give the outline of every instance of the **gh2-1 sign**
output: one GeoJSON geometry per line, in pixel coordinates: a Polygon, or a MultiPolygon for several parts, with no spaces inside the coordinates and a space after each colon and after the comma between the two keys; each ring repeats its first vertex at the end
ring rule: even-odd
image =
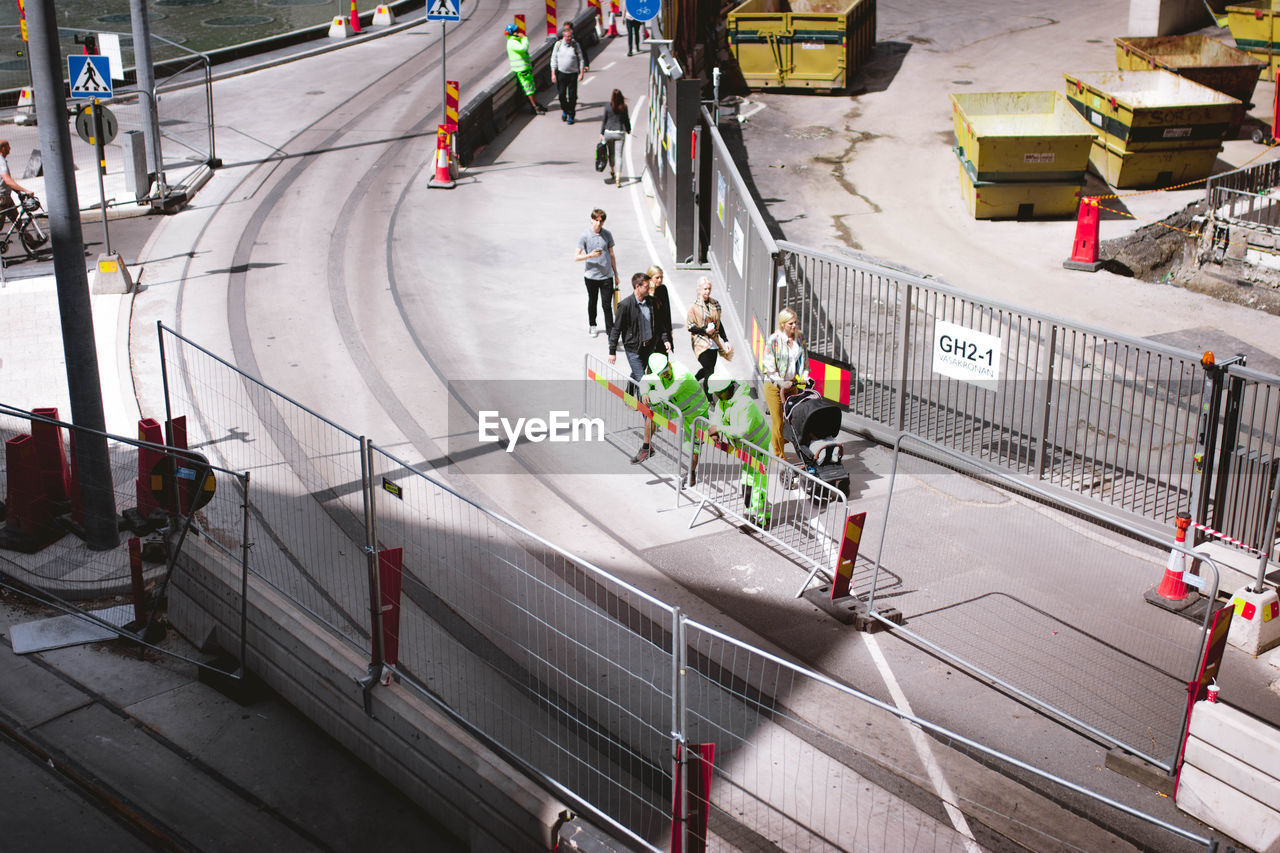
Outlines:
{"type": "Polygon", "coordinates": [[[1001,351],[1001,341],[999,337],[978,332],[950,323],[938,320],[934,327],[933,372],[970,383],[995,392],[1000,373],[1001,351]]]}

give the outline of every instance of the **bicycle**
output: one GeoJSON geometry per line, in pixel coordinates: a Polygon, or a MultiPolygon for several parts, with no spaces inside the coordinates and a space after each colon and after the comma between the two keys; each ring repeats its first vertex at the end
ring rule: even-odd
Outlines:
{"type": "Polygon", "coordinates": [[[18,204],[5,209],[0,220],[0,226],[8,219],[9,225],[0,235],[0,255],[8,251],[10,243],[16,233],[29,259],[36,258],[38,250],[48,242],[49,235],[40,225],[35,217],[42,212],[41,203],[34,193],[18,193],[18,204]],[[16,217],[8,218],[16,208],[16,217]]]}

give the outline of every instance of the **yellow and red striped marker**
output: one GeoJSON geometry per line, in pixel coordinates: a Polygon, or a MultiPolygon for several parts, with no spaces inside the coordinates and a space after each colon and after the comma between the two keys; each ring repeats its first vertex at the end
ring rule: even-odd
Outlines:
{"type": "Polygon", "coordinates": [[[524,36],[527,34],[525,20],[525,15],[521,14],[514,15],[514,22],[517,28],[519,36],[524,36]]]}
{"type": "Polygon", "coordinates": [[[546,0],[545,4],[546,10],[546,20],[547,34],[548,38],[553,38],[557,35],[558,29],[556,11],[556,0],[546,0]]]}
{"type": "Polygon", "coordinates": [[[815,390],[825,398],[834,402],[847,409],[850,403],[851,393],[852,370],[816,357],[809,357],[809,372],[815,390]]]}
{"type": "Polygon", "coordinates": [[[455,80],[446,81],[445,92],[445,127],[452,133],[456,132],[459,115],[459,82],[455,80]]]}
{"type": "Polygon", "coordinates": [[[848,596],[850,592],[851,581],[860,541],[866,518],[866,512],[861,512],[847,517],[844,534],[835,569],[831,593],[831,601],[848,596]]]}

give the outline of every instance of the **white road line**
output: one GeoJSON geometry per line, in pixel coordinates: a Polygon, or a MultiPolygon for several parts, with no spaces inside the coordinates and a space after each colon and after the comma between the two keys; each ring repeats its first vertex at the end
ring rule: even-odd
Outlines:
{"type": "MultiPolygon", "coordinates": [[[[648,224],[649,218],[643,208],[641,189],[643,185],[643,176],[637,173],[633,160],[633,134],[626,136],[624,148],[624,158],[627,164],[627,171],[637,178],[631,187],[631,198],[650,261],[649,265],[658,265],[659,257],[650,233],[654,229],[648,224]]],[[[647,96],[641,96],[633,107],[631,124],[634,130],[637,126],[635,117],[641,115],[647,96]]],[[[621,177],[621,169],[617,174],[621,177]]],[[[668,284],[670,290],[672,285],[668,284]]]]}
{"type": "MultiPolygon", "coordinates": [[[[903,724],[910,736],[916,751],[954,827],[966,840],[966,849],[973,853],[981,853],[964,815],[954,803],[958,799],[943,775],[934,755],[929,740],[918,726],[903,720],[903,724]]],[[[891,670],[874,634],[864,633],[866,644],[895,704],[900,711],[915,716],[906,697],[891,670]]]]}

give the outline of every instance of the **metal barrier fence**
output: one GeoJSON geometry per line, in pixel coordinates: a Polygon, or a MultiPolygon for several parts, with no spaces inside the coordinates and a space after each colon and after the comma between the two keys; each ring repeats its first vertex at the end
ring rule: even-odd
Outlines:
{"type": "Polygon", "coordinates": [[[972,751],[1002,770],[1017,768],[1048,781],[1057,792],[1071,791],[1166,831],[1165,844],[1179,838],[1208,851],[1217,848],[1213,841],[1145,814],[1028,765],[815,672],[757,649],[691,619],[682,619],[682,730],[687,744],[714,743],[714,782],[703,806],[710,815],[710,830],[729,848],[816,851],[978,850],[963,815],[995,828],[1021,850],[1082,849],[1080,838],[1063,838],[1024,823],[1016,800],[996,806],[969,798],[963,777],[943,785],[917,765],[908,767],[862,747],[863,739],[839,735],[900,723],[916,736],[916,726],[947,747],[972,751]],[[889,794],[873,781],[884,769],[925,791],[936,791],[953,826],[924,817],[915,806],[889,794]]]}
{"type": "Polygon", "coordinates": [[[703,125],[713,130],[707,135],[711,142],[710,197],[704,196],[700,203],[710,206],[707,260],[717,285],[724,288],[730,302],[740,312],[746,335],[753,341],[768,337],[774,326],[774,293],[778,249],[729,151],[719,133],[709,112],[703,107],[701,111],[703,125]]]}
{"type": "MultiPolygon", "coordinates": [[[[152,45],[156,66],[157,121],[161,136],[168,185],[173,186],[185,183],[198,169],[217,162],[215,140],[210,57],[153,34],[152,45]]],[[[131,34],[118,33],[129,82],[115,81],[115,98],[106,102],[107,108],[116,116],[119,135],[105,148],[112,158],[119,147],[122,133],[143,130],[139,96],[134,82],[131,34]]],[[[41,148],[37,124],[14,124],[6,127],[5,132],[14,153],[10,160],[14,176],[21,182],[24,166],[31,154],[41,148]]],[[[73,160],[81,164],[93,164],[96,155],[93,148],[74,133],[74,110],[69,118],[72,122],[71,142],[73,160]]],[[[0,111],[0,116],[11,119],[17,111],[10,107],[0,111]]],[[[82,206],[91,204],[97,199],[81,197],[82,206]]],[[[16,39],[16,28],[0,27],[0,34],[11,29],[16,39]]],[[[155,171],[155,164],[148,160],[146,167],[149,172],[155,171]]]]}
{"type": "Polygon", "coordinates": [[[794,560],[809,573],[795,594],[802,595],[820,572],[828,582],[832,580],[848,511],[846,495],[837,488],[808,473],[803,469],[773,455],[769,450],[744,441],[730,445],[705,437],[712,424],[700,417],[692,425],[696,439],[685,451],[692,467],[692,452],[699,451],[695,484],[685,489],[700,501],[689,526],[708,504],[738,523],[747,525],[762,537],[794,560]],[[757,490],[764,490],[762,513],[757,490]]]}
{"type": "MultiPolygon", "coordinates": [[[[181,438],[172,445],[98,433],[60,420],[56,409],[27,412],[0,404],[0,494],[6,501],[0,508],[0,584],[98,626],[105,631],[204,667],[209,664],[152,644],[151,630],[186,537],[197,535],[244,570],[250,534],[247,510],[251,505],[249,475],[208,464],[182,449],[181,438]],[[111,491],[111,503],[127,522],[116,548],[90,547],[79,535],[85,524],[83,505],[98,505],[90,494],[111,491]],[[75,446],[96,439],[105,439],[109,463],[109,483],[77,470],[75,446]],[[138,539],[136,551],[130,546],[130,538],[138,539]]],[[[246,604],[242,597],[234,638],[243,660],[246,604]]]]}
{"type": "Polygon", "coordinates": [[[672,608],[446,489],[378,448],[372,449],[371,475],[396,487],[374,490],[377,546],[403,548],[403,593],[394,669],[408,683],[437,700],[537,778],[575,803],[586,803],[646,848],[659,849],[663,833],[669,830],[672,789],[673,719],[672,608]]]}
{"type": "Polygon", "coordinates": [[[164,375],[166,418],[187,415],[190,445],[229,468],[250,472],[255,486],[250,536],[255,543],[250,570],[357,649],[369,649],[369,560],[359,545],[366,543],[366,482],[364,440],[249,376],[176,332],[158,323],[161,364],[164,375]]]}
{"type": "Polygon", "coordinates": [[[879,601],[891,594],[894,608],[906,614],[906,625],[893,628],[1059,718],[1170,771],[1175,766],[1185,725],[1187,684],[1196,678],[1218,586],[1218,566],[1201,579],[1208,606],[1196,623],[1143,603],[1144,592],[1159,582],[1172,544],[1127,526],[1122,528],[1145,543],[1121,549],[1096,542],[1072,521],[1080,506],[1056,501],[1048,491],[1027,487],[1040,502],[1015,498],[1018,483],[1004,471],[905,433],[896,443],[885,512],[867,606],[870,614],[880,618],[879,601]],[[957,508],[945,518],[932,517],[929,535],[921,536],[919,495],[938,489],[953,496],[957,508]],[[1026,516],[1037,516],[1042,534],[1033,541],[1001,532],[1027,529],[1026,516]],[[908,449],[948,460],[971,476],[957,476],[941,463],[910,455],[908,449]],[[1063,603],[1062,589],[1066,584],[1081,591],[1075,603],[1063,603]]]}
{"type": "Polygon", "coordinates": [[[811,353],[854,363],[861,384],[850,409],[856,415],[1040,481],[1044,481],[1160,523],[1168,523],[1192,502],[1198,419],[1202,410],[1203,372],[1199,356],[1151,342],[1073,324],[1013,306],[977,298],[948,286],[780,241],[786,276],[778,304],[797,311],[811,353]],[[945,375],[937,362],[938,336],[953,328],[984,342],[978,354],[993,378],[985,387],[945,375]]]}
{"type": "Polygon", "coordinates": [[[625,450],[638,446],[643,436],[645,411],[656,413],[651,445],[657,465],[677,486],[677,502],[682,491],[699,502],[690,522],[691,527],[708,504],[737,523],[750,526],[757,534],[796,561],[808,574],[796,593],[801,596],[820,572],[829,580],[834,569],[847,513],[847,497],[842,491],[766,450],[747,443],[733,446],[707,438],[710,422],[700,417],[686,430],[678,412],[658,402],[647,405],[628,392],[630,377],[589,354],[585,358],[587,379],[584,413],[605,423],[605,438],[625,450]],[[750,481],[757,478],[763,486],[768,522],[753,509],[750,481]]]}
{"type": "Polygon", "coordinates": [[[1207,193],[1207,206],[1215,221],[1222,221],[1255,229],[1273,231],[1280,228],[1280,197],[1269,194],[1227,187],[1215,187],[1207,193]]]}
{"type": "MultiPolygon", "coordinates": [[[[687,620],[679,611],[461,496],[412,466],[314,414],[161,325],[168,406],[187,410],[191,435],[201,437],[203,452],[244,463],[267,505],[251,507],[249,568],[318,620],[390,665],[388,671],[428,698],[565,801],[641,849],[665,850],[671,834],[673,802],[687,816],[700,805],[684,788],[696,765],[693,743],[718,743],[710,805],[712,847],[738,847],[745,839],[777,839],[790,849],[954,849],[960,838],[873,785],[869,774],[883,758],[859,752],[856,741],[815,723],[876,707],[1211,849],[1210,842],[882,705],[869,697],[687,620]],[[367,561],[349,556],[389,548],[403,549],[398,623],[363,598],[367,561]],[[676,755],[685,762],[677,784],[676,755]]],[[[617,402],[624,396],[591,382],[627,420],[641,417],[617,402]]],[[[915,770],[891,766],[894,773],[928,786],[915,770]]],[[[617,435],[638,428],[618,420],[617,435]]],[[[973,802],[975,814],[993,808],[973,802]]]]}

